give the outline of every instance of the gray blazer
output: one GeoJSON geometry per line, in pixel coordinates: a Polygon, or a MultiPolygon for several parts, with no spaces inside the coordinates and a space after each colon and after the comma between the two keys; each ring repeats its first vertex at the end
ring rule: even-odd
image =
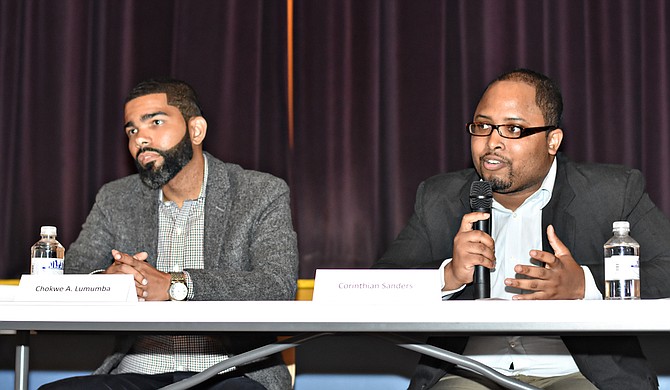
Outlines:
{"type": "MultiPolygon", "coordinates": [[[[631,235],[641,244],[641,293],[643,298],[670,297],[670,223],[666,217],[652,202],[644,190],[644,179],[639,171],[618,166],[597,164],[575,164],[559,153],[557,175],[552,198],[542,212],[543,228],[543,250],[553,252],[546,238],[546,226],[553,224],[557,233],[579,264],[588,266],[596,281],[604,281],[603,245],[612,235],[612,222],[625,219],[631,223],[631,235]]],[[[463,215],[470,212],[469,201],[470,183],[480,179],[473,168],[462,171],[435,176],[420,184],[417,194],[414,213],[406,226],[375,266],[381,268],[437,268],[443,260],[452,257],[453,241],[463,215]]],[[[562,338],[573,356],[582,373],[600,389],[654,389],[658,386],[656,376],[644,357],[636,337],[569,337],[562,338]]],[[[423,358],[412,379],[411,389],[429,388],[450,369],[451,365],[429,358],[423,358]]],[[[432,343],[459,353],[463,352],[468,338],[443,338],[433,338],[432,343]]],[[[473,299],[473,286],[469,285],[453,299],[473,299]]],[[[603,282],[597,284],[602,291],[605,287],[603,282]]]]}
{"type": "MultiPolygon", "coordinates": [[[[225,163],[207,154],[209,171],[206,191],[204,241],[204,269],[187,269],[193,281],[194,300],[291,300],[295,298],[298,267],[298,256],[296,236],[292,226],[288,186],[284,181],[268,174],[244,169],[236,165],[225,163]]],[[[152,190],[142,184],[136,174],[105,184],[97,194],[95,203],[77,239],[67,250],[64,265],[65,273],[86,273],[107,267],[112,263],[111,250],[116,249],[129,254],[145,251],[149,254],[148,262],[156,267],[158,232],[158,190],[152,190]]],[[[271,390],[291,388],[290,374],[277,355],[265,361],[239,369],[271,390]]],[[[228,354],[238,353],[275,341],[272,337],[224,337],[224,345],[229,346],[228,354]]],[[[133,337],[120,338],[115,353],[106,359],[96,373],[108,373],[116,367],[132,344],[133,337]]]]}

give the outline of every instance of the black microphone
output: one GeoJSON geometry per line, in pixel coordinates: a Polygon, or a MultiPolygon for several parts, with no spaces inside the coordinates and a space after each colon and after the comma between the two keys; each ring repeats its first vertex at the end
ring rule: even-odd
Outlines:
{"type": "MultiPolygon", "coordinates": [[[[476,212],[484,212],[492,215],[492,190],[491,183],[487,181],[476,181],[471,184],[470,195],[469,193],[471,211],[476,212]]],[[[478,264],[474,271],[474,285],[475,289],[474,296],[475,299],[490,298],[490,269],[478,264]]],[[[477,221],[473,223],[473,229],[482,231],[490,235],[491,233],[491,224],[492,216],[489,219],[477,221]]]]}

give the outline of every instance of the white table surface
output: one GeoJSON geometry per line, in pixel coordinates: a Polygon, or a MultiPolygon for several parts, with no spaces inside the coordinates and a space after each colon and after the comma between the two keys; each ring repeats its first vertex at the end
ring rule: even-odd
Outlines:
{"type": "Polygon", "coordinates": [[[0,330],[133,331],[196,331],[349,332],[513,333],[578,333],[607,332],[626,333],[670,332],[670,299],[628,301],[510,301],[492,300],[470,301],[448,301],[429,304],[397,304],[389,303],[367,304],[345,303],[338,304],[307,301],[212,301],[113,303],[64,303],[0,302],[0,330]]]}

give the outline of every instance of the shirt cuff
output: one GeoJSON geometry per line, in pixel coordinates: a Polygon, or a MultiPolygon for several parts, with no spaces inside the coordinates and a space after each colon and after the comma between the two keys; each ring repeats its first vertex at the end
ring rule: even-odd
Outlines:
{"type": "MultiPolygon", "coordinates": [[[[441,281],[441,288],[445,288],[444,287],[446,283],[444,276],[444,269],[448,263],[449,264],[452,260],[452,258],[450,258],[443,261],[439,268],[439,273],[441,281]]],[[[456,293],[464,289],[466,285],[463,285],[457,289],[444,291],[441,291],[442,296],[442,300],[449,300],[456,293]]]]}
{"type": "Polygon", "coordinates": [[[581,266],[584,273],[585,285],[584,300],[603,300],[602,294],[598,288],[595,281],[593,276],[590,270],[587,266],[581,266]]]}

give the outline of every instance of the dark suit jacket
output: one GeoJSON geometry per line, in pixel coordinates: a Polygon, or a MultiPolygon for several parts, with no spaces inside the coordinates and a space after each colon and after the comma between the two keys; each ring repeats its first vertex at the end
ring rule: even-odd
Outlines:
{"type": "MultiPolygon", "coordinates": [[[[602,292],[604,286],[603,245],[612,235],[612,221],[627,220],[631,226],[631,234],[641,245],[640,269],[642,298],[670,297],[670,222],[652,202],[644,191],[644,179],[639,171],[618,166],[597,164],[575,164],[559,153],[556,179],[551,201],[542,211],[543,229],[543,250],[553,252],[546,238],[546,227],[552,223],[558,236],[570,250],[578,263],[589,267],[602,292]]],[[[417,193],[414,213],[406,226],[375,266],[379,268],[437,268],[443,260],[452,257],[453,239],[458,230],[463,215],[470,212],[469,201],[470,183],[480,179],[473,168],[462,171],[435,176],[420,184],[417,193]]],[[[583,374],[600,389],[654,389],[658,387],[656,376],[644,357],[637,339],[633,337],[582,337],[564,336],[563,340],[583,374]]],[[[452,366],[432,358],[423,357],[410,384],[411,389],[429,388],[452,366]]],[[[462,354],[468,338],[441,338],[431,339],[431,343],[462,354]]],[[[473,299],[473,286],[469,285],[452,299],[473,299]]]]}
{"type": "MultiPolygon", "coordinates": [[[[297,240],[292,225],[288,186],[284,181],[268,174],[244,169],[237,165],[225,163],[207,154],[208,176],[206,191],[203,247],[204,269],[187,269],[193,282],[194,300],[293,300],[296,292],[298,265],[297,240]]],[[[95,203],[77,239],[66,252],[64,267],[66,273],[86,273],[112,265],[111,249],[116,249],[131,254],[146,250],[149,255],[148,262],[155,267],[157,258],[158,228],[158,190],[152,190],[142,184],[136,174],[105,184],[98,193],[95,203]]],[[[278,355],[259,363],[237,368],[269,389],[290,389],[290,374],[278,355]]],[[[220,337],[229,354],[241,353],[277,340],[271,336],[258,336],[244,337],[227,334],[220,337]]],[[[109,373],[115,368],[132,345],[133,338],[120,338],[115,353],[106,359],[96,373],[109,373]]]]}

